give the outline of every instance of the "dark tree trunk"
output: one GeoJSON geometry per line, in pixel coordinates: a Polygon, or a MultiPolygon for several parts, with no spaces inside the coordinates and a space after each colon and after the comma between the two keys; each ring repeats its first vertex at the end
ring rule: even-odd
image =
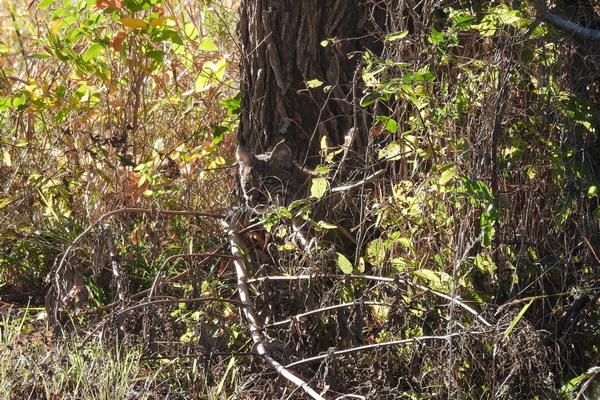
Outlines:
{"type": "MultiPolygon", "coordinates": [[[[345,135],[354,125],[353,93],[360,95],[360,90],[353,90],[353,80],[362,56],[352,52],[368,49],[378,52],[376,41],[373,37],[373,23],[372,4],[364,0],[242,0],[239,30],[242,44],[241,79],[242,113],[238,135],[238,142],[255,153],[262,153],[283,139],[290,145],[297,161],[311,165],[319,163],[319,145],[322,136],[327,136],[331,145],[341,145],[345,135]],[[324,82],[323,87],[307,89],[306,81],[317,79],[324,82]],[[323,47],[320,42],[334,38],[336,43],[323,47]],[[331,85],[331,91],[323,90],[326,85],[331,85]]],[[[365,119],[360,117],[359,135],[365,138],[367,129],[365,119]]]]}

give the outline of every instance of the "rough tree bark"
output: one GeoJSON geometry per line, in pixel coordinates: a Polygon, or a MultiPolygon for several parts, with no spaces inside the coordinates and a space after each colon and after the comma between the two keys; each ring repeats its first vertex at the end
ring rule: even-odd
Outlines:
{"type": "MultiPolygon", "coordinates": [[[[242,113],[237,141],[255,153],[265,152],[283,138],[291,146],[297,161],[310,165],[318,164],[319,145],[321,136],[328,136],[330,145],[341,145],[345,135],[353,126],[353,79],[360,62],[360,55],[352,56],[353,52],[368,49],[378,52],[377,43],[373,38],[373,6],[368,0],[242,0],[239,30],[242,44],[241,79],[242,113]],[[318,79],[331,87],[331,91],[325,92],[322,87],[307,89],[306,80],[318,79]],[[325,47],[320,42],[334,38],[336,42],[325,47]]],[[[365,120],[360,128],[360,135],[366,136],[365,120]]]]}

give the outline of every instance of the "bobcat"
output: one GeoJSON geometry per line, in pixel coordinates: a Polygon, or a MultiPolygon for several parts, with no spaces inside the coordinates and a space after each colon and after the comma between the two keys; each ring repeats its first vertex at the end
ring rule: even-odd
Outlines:
{"type": "Polygon", "coordinates": [[[294,200],[304,197],[307,192],[311,173],[300,166],[294,161],[289,147],[284,142],[280,142],[268,153],[254,155],[242,146],[238,146],[236,155],[239,166],[241,188],[247,207],[256,214],[263,214],[272,205],[285,206],[294,200]]]}

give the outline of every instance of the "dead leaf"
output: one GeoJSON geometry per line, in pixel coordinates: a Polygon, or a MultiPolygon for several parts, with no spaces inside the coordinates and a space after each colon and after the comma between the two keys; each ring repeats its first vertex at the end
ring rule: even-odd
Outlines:
{"type": "Polygon", "coordinates": [[[99,8],[107,8],[117,10],[122,8],[123,6],[123,1],[121,0],[97,0],[96,3],[96,7],[99,8]]]}
{"type": "Polygon", "coordinates": [[[124,40],[127,36],[129,32],[122,31],[117,33],[111,41],[111,45],[115,51],[120,51],[122,44],[124,40]]]}

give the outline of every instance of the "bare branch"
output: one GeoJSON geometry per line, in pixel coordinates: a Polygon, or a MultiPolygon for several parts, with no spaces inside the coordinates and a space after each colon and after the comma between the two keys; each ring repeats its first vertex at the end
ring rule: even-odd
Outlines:
{"type": "Polygon", "coordinates": [[[355,302],[344,303],[312,310],[302,313],[296,315],[286,320],[278,321],[265,325],[266,328],[278,326],[283,325],[290,323],[294,321],[298,321],[303,318],[311,315],[338,309],[350,307],[362,304],[372,306],[378,305],[379,306],[385,306],[390,307],[390,304],[382,302],[377,302],[367,301],[363,302],[359,301],[353,301],[355,302]]]}
{"type": "Polygon", "coordinates": [[[335,187],[330,190],[333,193],[347,191],[364,185],[375,178],[381,175],[385,172],[384,170],[380,170],[368,176],[361,180],[349,183],[350,184],[335,187]]]}
{"type": "Polygon", "coordinates": [[[257,318],[251,303],[248,287],[248,276],[246,270],[242,250],[241,252],[240,241],[235,231],[227,222],[223,220],[222,225],[228,235],[230,243],[232,255],[236,257],[233,261],[237,276],[237,287],[240,300],[243,305],[242,309],[249,326],[251,337],[254,343],[256,352],[260,355],[282,376],[295,385],[303,389],[305,393],[315,400],[325,400],[322,396],[313,389],[302,379],[290,371],[271,356],[265,342],[258,318],[257,318]]]}
{"type": "Polygon", "coordinates": [[[320,355],[300,360],[286,365],[287,368],[289,368],[304,364],[311,363],[323,360],[327,358],[331,355],[341,355],[370,350],[374,350],[385,347],[402,345],[417,342],[432,340],[447,340],[453,337],[458,336],[465,333],[458,332],[440,336],[424,336],[411,338],[402,340],[398,340],[355,347],[347,349],[335,351],[320,355]]]}
{"type": "Polygon", "coordinates": [[[568,32],[581,39],[596,41],[600,41],[600,30],[597,30],[583,27],[558,15],[551,12],[546,4],[545,0],[533,0],[533,4],[539,13],[542,19],[551,25],[561,30],[568,32]]]}

